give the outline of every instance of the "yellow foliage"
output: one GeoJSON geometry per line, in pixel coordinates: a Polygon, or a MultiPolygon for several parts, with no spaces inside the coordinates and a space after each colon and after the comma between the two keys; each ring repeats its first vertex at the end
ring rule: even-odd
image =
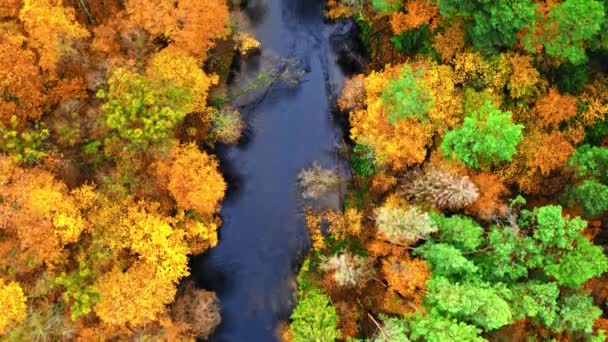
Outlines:
{"type": "Polygon", "coordinates": [[[204,219],[196,217],[192,218],[186,216],[185,210],[179,210],[177,217],[176,215],[177,225],[184,230],[188,244],[190,249],[189,254],[199,254],[210,248],[215,247],[218,242],[218,236],[217,231],[221,224],[221,221],[217,216],[209,219],[204,219]]]}
{"type": "Polygon", "coordinates": [[[324,220],[324,213],[316,213],[311,210],[307,210],[305,217],[306,226],[310,234],[310,237],[312,242],[312,246],[314,250],[320,250],[324,249],[326,245],[321,226],[324,220]]]}
{"type": "Polygon", "coordinates": [[[327,9],[324,15],[329,19],[336,20],[342,18],[349,17],[351,14],[351,9],[340,0],[327,0],[327,9]]]}
{"type": "Polygon", "coordinates": [[[395,292],[404,297],[419,303],[421,302],[421,298],[425,288],[425,284],[430,275],[430,271],[424,261],[420,259],[412,259],[390,258],[394,260],[383,260],[382,265],[382,273],[388,284],[390,290],[395,292]]]}
{"type": "Polygon", "coordinates": [[[5,285],[4,280],[0,279],[0,307],[2,311],[0,315],[0,335],[5,333],[8,326],[12,323],[16,323],[26,318],[26,298],[20,285],[15,282],[11,282],[5,285]]]}
{"type": "Polygon", "coordinates": [[[102,322],[111,326],[119,327],[127,325],[134,328],[156,320],[158,316],[167,310],[166,306],[172,302],[176,292],[174,281],[157,277],[153,265],[143,262],[137,262],[125,272],[115,268],[101,277],[99,283],[100,300],[94,307],[95,312],[102,322]]]}
{"type": "Polygon", "coordinates": [[[76,22],[73,9],[62,7],[62,0],[24,0],[19,16],[29,36],[28,44],[36,49],[39,54],[39,65],[45,70],[49,72],[51,76],[55,76],[57,64],[61,57],[75,52],[71,46],[75,40],[89,37],[89,32],[76,22]]]}
{"type": "Polygon", "coordinates": [[[536,132],[527,135],[522,144],[522,149],[527,153],[527,165],[533,170],[539,169],[542,175],[547,176],[553,171],[561,169],[565,163],[574,152],[575,148],[569,143],[564,134],[558,131],[555,131],[549,134],[536,132]]]}
{"type": "Polygon", "coordinates": [[[223,199],[226,188],[226,184],[221,174],[218,170],[218,162],[216,158],[200,151],[196,145],[192,143],[174,147],[171,153],[172,165],[171,163],[168,187],[171,194],[175,199],[179,207],[185,209],[193,209],[200,214],[205,215],[212,215],[219,210],[219,203],[223,199]]]}
{"type": "Polygon", "coordinates": [[[150,61],[147,70],[147,74],[153,78],[165,80],[172,84],[189,90],[192,96],[191,104],[186,111],[190,112],[206,113],[207,96],[209,88],[218,84],[220,78],[216,75],[207,76],[199,65],[197,59],[176,48],[168,47],[153,56],[150,61]]]}
{"type": "Polygon", "coordinates": [[[243,56],[252,50],[256,50],[260,48],[261,44],[256,38],[249,33],[239,33],[234,38],[237,44],[234,48],[239,51],[243,56]]]}
{"type": "Polygon", "coordinates": [[[367,97],[366,102],[368,110],[356,110],[350,113],[351,132],[351,138],[361,144],[368,145],[373,147],[378,161],[386,163],[396,170],[411,165],[421,163],[426,158],[426,147],[430,143],[433,133],[433,126],[429,123],[423,123],[413,118],[406,118],[400,121],[394,127],[388,121],[382,98],[382,92],[391,80],[400,76],[401,66],[394,67],[389,66],[382,72],[373,72],[363,81],[367,97]]]}
{"type": "Polygon", "coordinates": [[[489,64],[479,52],[460,52],[462,53],[457,53],[453,61],[454,67],[454,83],[463,83],[475,85],[476,84],[485,84],[490,81],[491,73],[491,69],[489,64]]]}

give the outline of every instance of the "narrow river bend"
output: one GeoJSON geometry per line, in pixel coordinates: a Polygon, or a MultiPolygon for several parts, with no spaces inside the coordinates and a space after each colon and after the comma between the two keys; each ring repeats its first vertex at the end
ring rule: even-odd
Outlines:
{"type": "Polygon", "coordinates": [[[296,176],[301,169],[317,161],[330,168],[336,164],[335,146],[342,136],[341,130],[333,121],[330,114],[330,88],[341,89],[344,77],[336,62],[337,57],[332,51],[329,37],[334,27],[323,22],[323,0],[251,0],[247,10],[253,15],[253,31],[263,47],[260,63],[246,62],[234,83],[236,88],[259,72],[259,66],[270,54],[293,58],[302,64],[306,72],[301,83],[293,89],[283,85],[274,86],[253,108],[244,106],[243,114],[248,123],[247,141],[236,147],[220,147],[218,153],[230,186],[221,211],[223,222],[218,246],[201,256],[192,259],[192,275],[202,287],[216,291],[221,301],[222,323],[210,340],[237,342],[276,341],[275,332],[279,320],[288,318],[293,307],[295,286],[294,273],[309,244],[297,199],[296,176]]]}

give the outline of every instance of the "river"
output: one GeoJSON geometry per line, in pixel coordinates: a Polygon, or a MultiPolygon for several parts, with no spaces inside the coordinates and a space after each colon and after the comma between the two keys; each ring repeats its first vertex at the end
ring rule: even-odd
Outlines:
{"type": "Polygon", "coordinates": [[[203,255],[193,258],[191,264],[193,277],[201,287],[217,291],[221,304],[222,322],[210,341],[276,341],[275,331],[279,321],[288,318],[294,305],[295,273],[310,244],[298,203],[296,177],[299,171],[317,161],[323,166],[332,167],[336,164],[335,144],[342,139],[343,132],[331,117],[331,89],[341,89],[344,77],[330,44],[330,36],[335,27],[323,22],[324,0],[258,0],[249,2],[246,11],[253,17],[252,30],[263,46],[262,55],[242,65],[233,87],[240,87],[258,73],[266,58],[273,54],[296,59],[304,67],[305,73],[300,84],[294,87],[278,84],[270,89],[254,106],[245,106],[241,100],[243,114],[248,124],[247,138],[238,146],[219,146],[218,151],[223,171],[230,185],[220,214],[223,220],[218,246],[203,255]]]}

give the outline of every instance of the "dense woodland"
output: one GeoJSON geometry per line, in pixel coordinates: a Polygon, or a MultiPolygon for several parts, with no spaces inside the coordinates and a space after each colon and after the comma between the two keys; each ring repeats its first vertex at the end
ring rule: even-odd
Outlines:
{"type": "Polygon", "coordinates": [[[318,199],[347,182],[349,191],[342,211],[311,205],[305,207],[313,247],[298,276],[298,305],[280,335],[286,341],[502,341],[604,341],[608,322],[607,235],[608,223],[608,1],[591,0],[524,0],[502,1],[474,0],[327,0],[327,20],[355,20],[369,62],[363,72],[348,79],[338,104],[340,113],[348,118],[348,140],[342,151],[350,160],[353,179],[345,180],[338,171],[315,166],[302,171],[298,180],[304,199],[318,199]]]}
{"type": "Polygon", "coordinates": [[[191,340],[209,335],[221,320],[216,294],[197,288],[185,278],[189,275],[188,256],[200,253],[218,244],[217,231],[222,222],[217,215],[226,187],[213,152],[215,142],[232,143],[238,140],[243,124],[239,113],[225,104],[225,82],[234,55],[243,55],[260,44],[232,23],[230,9],[226,0],[181,0],[177,1],[119,0],[1,0],[0,13],[0,340],[17,341],[191,340]]]}

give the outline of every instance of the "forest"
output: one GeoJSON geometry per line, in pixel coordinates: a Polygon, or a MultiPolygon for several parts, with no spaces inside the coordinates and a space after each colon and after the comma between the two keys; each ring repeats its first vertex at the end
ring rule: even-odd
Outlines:
{"type": "MultiPolygon", "coordinates": [[[[344,129],[335,153],[349,170],[312,161],[292,179],[275,179],[297,188],[300,220],[304,222],[310,248],[297,260],[290,313],[268,328],[278,342],[533,341],[606,341],[608,322],[608,0],[322,0],[326,25],[352,23],[356,33],[356,67],[337,92],[329,113],[344,129]]],[[[293,87],[305,87],[312,66],[296,65],[284,56],[273,60],[246,85],[233,84],[243,61],[264,59],[264,41],[253,33],[243,11],[261,0],[0,0],[0,341],[167,341],[224,340],[213,335],[226,320],[221,295],[195,281],[192,258],[219,248],[224,238],[222,204],[233,185],[225,170],[219,148],[244,146],[253,125],[236,104],[238,99],[260,91],[256,104],[262,102],[280,80],[293,87]]],[[[307,6],[305,0],[275,0],[283,6],[307,6]]]]}

